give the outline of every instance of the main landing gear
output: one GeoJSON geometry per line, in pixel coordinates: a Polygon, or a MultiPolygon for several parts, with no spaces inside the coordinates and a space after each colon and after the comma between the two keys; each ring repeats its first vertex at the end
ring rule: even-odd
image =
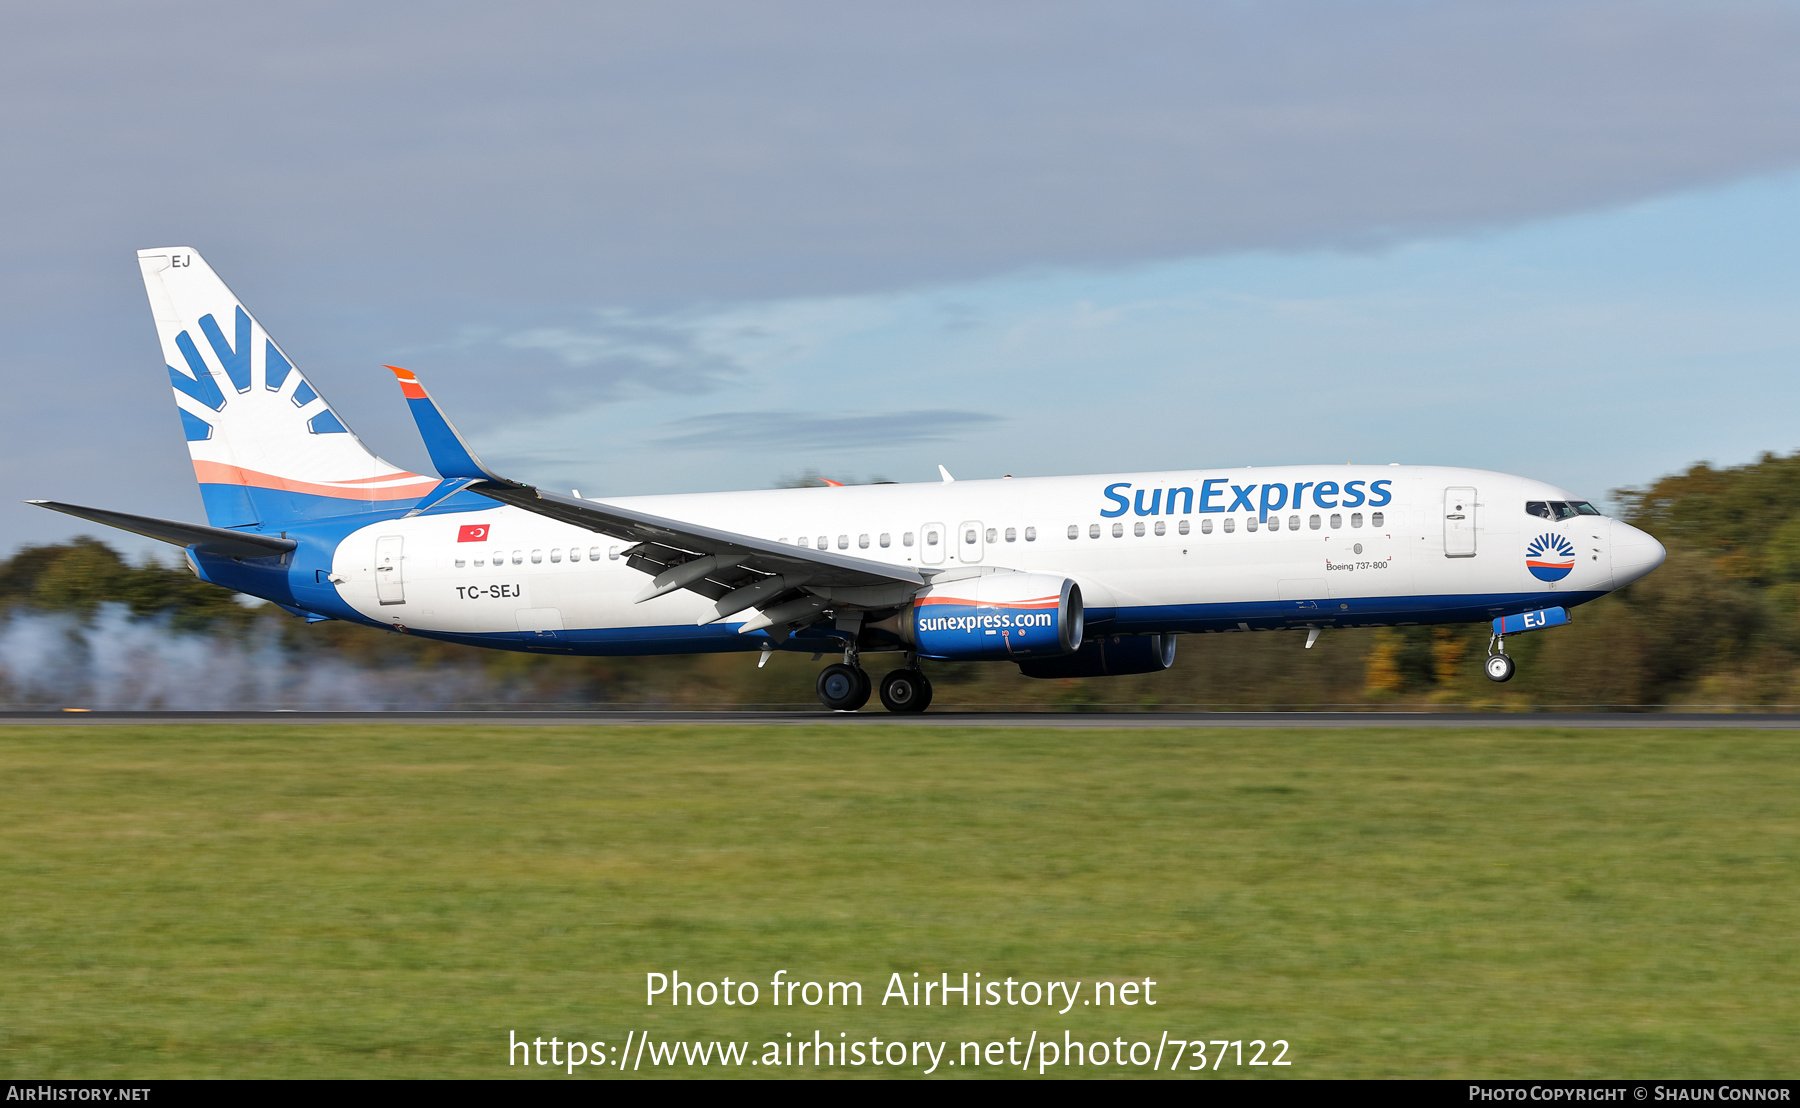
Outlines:
{"type": "MultiPolygon", "coordinates": [[[[855,654],[847,650],[845,661],[827,666],[818,674],[816,689],[820,702],[830,711],[858,711],[869,701],[872,690],[872,680],[861,667],[855,654]]],[[[932,685],[915,664],[887,673],[880,682],[880,700],[891,713],[902,714],[923,712],[932,701],[932,685]]]]}
{"type": "Polygon", "coordinates": [[[820,701],[830,711],[857,711],[870,699],[872,687],[870,678],[859,666],[843,663],[835,663],[824,668],[818,675],[816,689],[820,701]]]}
{"type": "Polygon", "coordinates": [[[1514,676],[1516,668],[1513,659],[1504,652],[1504,638],[1497,635],[1490,640],[1489,653],[1484,664],[1484,672],[1491,681],[1501,683],[1508,681],[1514,676]]]}
{"type": "Polygon", "coordinates": [[[887,710],[896,714],[921,713],[929,707],[933,693],[931,683],[918,668],[904,668],[892,671],[883,678],[880,685],[880,699],[887,710]]]}

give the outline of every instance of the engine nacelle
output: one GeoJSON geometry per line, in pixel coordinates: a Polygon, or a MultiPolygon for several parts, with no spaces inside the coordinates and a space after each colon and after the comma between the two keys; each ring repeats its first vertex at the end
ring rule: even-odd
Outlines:
{"type": "Polygon", "coordinates": [[[1055,657],[1075,652],[1081,648],[1084,619],[1080,588],[1071,580],[1042,574],[1000,573],[971,578],[926,589],[892,621],[894,630],[923,657],[951,660],[996,660],[1055,657]]]}
{"type": "Polygon", "coordinates": [[[1037,658],[1019,663],[1021,672],[1026,676],[1036,678],[1060,678],[1123,675],[1158,672],[1171,668],[1176,648],[1176,635],[1108,635],[1088,642],[1075,653],[1061,657],[1037,658]]]}

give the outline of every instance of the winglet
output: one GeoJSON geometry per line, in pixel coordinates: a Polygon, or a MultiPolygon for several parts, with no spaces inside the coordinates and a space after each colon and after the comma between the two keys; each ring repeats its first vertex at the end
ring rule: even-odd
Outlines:
{"type": "Polygon", "coordinates": [[[443,478],[502,480],[482,463],[411,371],[396,366],[384,366],[395,374],[433,464],[443,478]]]}
{"type": "Polygon", "coordinates": [[[950,473],[945,466],[939,463],[938,468],[943,483],[951,483],[956,480],[950,473]]]}

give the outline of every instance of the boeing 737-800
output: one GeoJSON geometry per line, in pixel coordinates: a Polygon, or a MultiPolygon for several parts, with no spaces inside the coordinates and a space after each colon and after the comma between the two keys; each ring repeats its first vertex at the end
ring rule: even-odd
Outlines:
{"type": "Polygon", "coordinates": [[[883,652],[902,659],[879,683],[880,700],[893,712],[924,711],[932,694],[920,660],[985,660],[1015,664],[1030,677],[1097,677],[1168,669],[1180,634],[1304,630],[1308,647],[1329,628],[1492,622],[1486,675],[1503,682],[1515,672],[1505,637],[1567,622],[1568,610],[1649,574],[1665,557],[1658,541],[1566,490],[1527,478],[1451,467],[1310,465],[956,481],[940,467],[941,482],[590,499],[556,494],[501,476],[482,462],[412,372],[392,367],[438,474],[409,473],[372,454],[192,248],[141,250],[138,259],[208,520],[205,526],[48,501],[32,503],[183,546],[190,569],[203,580],[273,602],[307,620],[337,619],[465,644],[519,651],[619,655],[788,650],[840,655],[817,679],[818,698],[831,710],[858,710],[873,691],[862,659],[883,652]]]}

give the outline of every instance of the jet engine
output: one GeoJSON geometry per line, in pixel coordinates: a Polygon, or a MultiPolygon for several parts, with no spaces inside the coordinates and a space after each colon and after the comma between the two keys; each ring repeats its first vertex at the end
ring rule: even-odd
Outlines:
{"type": "Polygon", "coordinates": [[[951,660],[998,660],[1054,657],[1075,652],[1081,648],[1084,619],[1080,587],[1068,579],[1039,574],[1003,573],[970,578],[927,588],[896,615],[872,625],[872,629],[893,633],[923,657],[951,660]]]}

